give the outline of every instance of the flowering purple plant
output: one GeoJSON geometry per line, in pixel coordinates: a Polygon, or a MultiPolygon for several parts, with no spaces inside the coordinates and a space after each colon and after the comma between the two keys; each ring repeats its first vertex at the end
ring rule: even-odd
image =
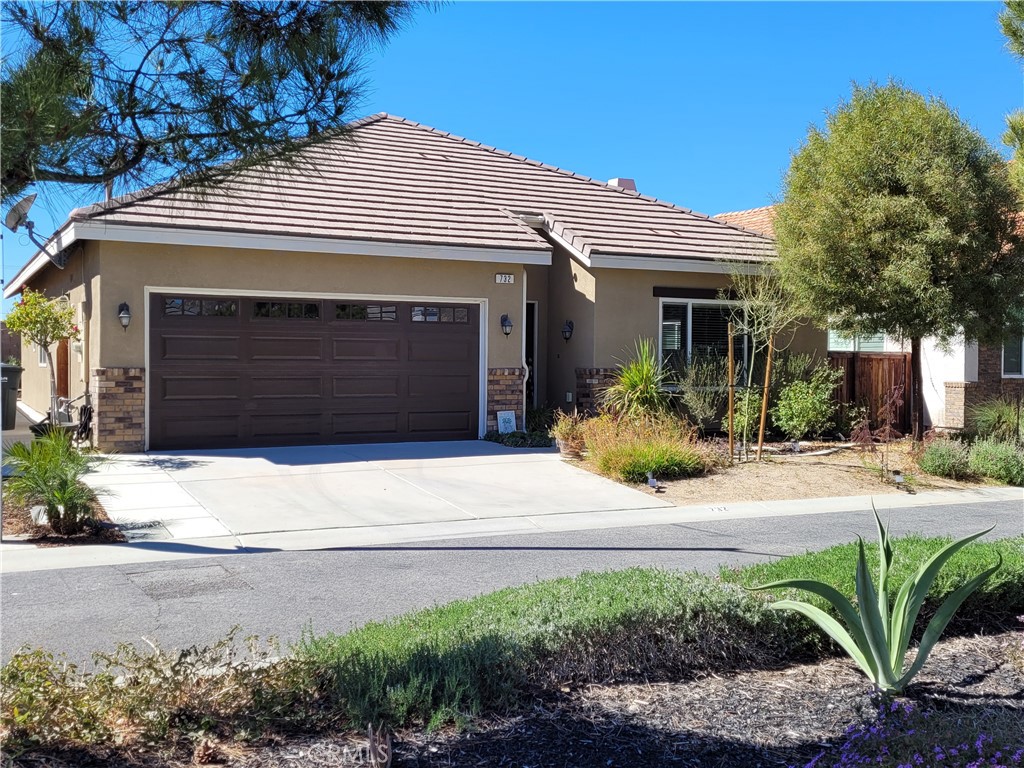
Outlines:
{"type": "Polygon", "coordinates": [[[997,747],[992,737],[984,733],[978,734],[973,742],[931,744],[921,748],[919,739],[912,738],[928,724],[933,712],[918,709],[910,702],[884,701],[879,704],[876,719],[870,723],[850,726],[845,732],[838,751],[823,751],[803,768],[845,768],[864,765],[883,766],[890,768],[1013,768],[1024,765],[1024,745],[997,747]]]}

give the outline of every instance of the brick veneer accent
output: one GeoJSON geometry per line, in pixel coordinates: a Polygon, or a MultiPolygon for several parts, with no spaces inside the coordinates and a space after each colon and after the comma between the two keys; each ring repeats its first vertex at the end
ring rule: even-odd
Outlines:
{"type": "Polygon", "coordinates": [[[141,452],[145,447],[145,369],[118,367],[92,369],[92,389],[94,396],[93,444],[102,451],[141,452]]]}
{"type": "Polygon", "coordinates": [[[576,405],[579,412],[592,413],[596,411],[596,402],[601,390],[610,384],[617,370],[616,368],[576,368],[576,405]]]}
{"type": "Polygon", "coordinates": [[[525,399],[524,389],[525,379],[525,372],[523,368],[492,368],[488,370],[487,391],[487,412],[486,431],[493,431],[497,429],[497,411],[510,410],[515,412],[517,416],[517,428],[523,428],[525,424],[525,415],[523,411],[525,399]]]}
{"type": "Polygon", "coordinates": [[[1024,394],[1024,379],[1016,378],[1002,378],[1002,350],[1000,346],[978,345],[978,380],[974,382],[945,382],[945,409],[943,426],[954,428],[971,427],[969,415],[972,407],[983,401],[1000,396],[1015,398],[1018,394],[1024,394]]]}

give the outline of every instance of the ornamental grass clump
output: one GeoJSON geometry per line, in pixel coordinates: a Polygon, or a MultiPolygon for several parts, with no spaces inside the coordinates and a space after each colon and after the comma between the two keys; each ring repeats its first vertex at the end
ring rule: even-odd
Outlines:
{"type": "Polygon", "coordinates": [[[600,473],[622,482],[645,483],[649,473],[657,479],[674,479],[700,475],[709,470],[715,463],[714,455],[697,440],[693,428],[680,419],[670,416],[663,416],[642,421],[619,419],[606,414],[583,422],[582,427],[588,458],[600,473]]]}
{"type": "Polygon", "coordinates": [[[846,627],[820,608],[809,603],[788,599],[772,603],[772,609],[795,611],[812,620],[842,648],[882,692],[900,694],[925,663],[935,644],[963,601],[1002,566],[1002,555],[995,565],[978,574],[950,594],[940,606],[924,630],[914,662],[905,670],[904,665],[917,617],[934,581],[948,560],[963,547],[990,532],[991,528],[948,544],[921,565],[915,574],[904,582],[891,606],[888,591],[888,576],[893,560],[893,551],[888,533],[874,509],[879,539],[879,568],[877,589],[868,572],[863,541],[859,541],[856,581],[857,608],[838,590],[830,585],[810,579],[788,579],[754,587],[758,590],[795,588],[826,599],[841,616],[846,627]]]}

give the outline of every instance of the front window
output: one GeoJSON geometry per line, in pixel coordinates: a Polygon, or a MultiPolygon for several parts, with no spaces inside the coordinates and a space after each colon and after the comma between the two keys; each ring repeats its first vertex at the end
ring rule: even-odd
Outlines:
{"type": "Polygon", "coordinates": [[[845,335],[833,329],[828,329],[828,351],[847,352],[885,352],[885,335],[881,333],[866,335],[845,335]]]}
{"type": "Polygon", "coordinates": [[[1024,376],[1024,338],[1020,335],[1015,335],[1007,338],[1004,343],[1003,350],[1003,377],[1020,376],[1024,376]]]}
{"type": "MultiPolygon", "coordinates": [[[[663,302],[661,310],[661,360],[668,369],[680,370],[695,356],[715,356],[726,357],[728,353],[728,326],[734,309],[733,305],[721,303],[663,302]]],[[[733,340],[736,364],[739,369],[747,358],[747,341],[745,336],[736,333],[733,340]]]]}

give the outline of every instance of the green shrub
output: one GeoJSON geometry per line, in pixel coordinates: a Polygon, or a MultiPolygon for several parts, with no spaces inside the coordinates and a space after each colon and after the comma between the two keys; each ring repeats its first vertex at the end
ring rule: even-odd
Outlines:
{"type": "Polygon", "coordinates": [[[774,422],[786,435],[793,439],[799,439],[807,436],[818,437],[831,423],[837,409],[834,391],[842,372],[823,364],[815,370],[809,381],[800,380],[790,383],[781,390],[778,401],[772,411],[774,422]]]}
{"type": "Polygon", "coordinates": [[[995,480],[1001,483],[1019,486],[1024,485],[1024,451],[1011,444],[989,438],[976,441],[971,447],[969,455],[969,468],[975,474],[995,480]]]}
{"type": "Polygon", "coordinates": [[[922,471],[935,476],[956,479],[969,478],[972,474],[969,464],[969,449],[964,443],[947,439],[937,439],[927,445],[918,460],[918,464],[922,471]]]}
{"type": "Polygon", "coordinates": [[[679,398],[688,415],[702,431],[706,431],[718,422],[728,396],[728,362],[721,355],[702,353],[694,355],[678,376],[679,398]]]}
{"type": "Polygon", "coordinates": [[[989,438],[1006,442],[1014,442],[1024,439],[1024,415],[1018,412],[1018,404],[1002,397],[998,397],[976,404],[968,409],[968,422],[980,438],[989,438]]]}
{"type": "Polygon", "coordinates": [[[91,519],[91,505],[95,498],[95,492],[80,480],[88,470],[92,460],[73,446],[70,433],[62,429],[50,429],[29,444],[16,443],[7,448],[3,464],[13,470],[11,477],[3,483],[12,497],[23,504],[44,506],[50,527],[59,535],[73,535],[82,531],[91,519]]]}
{"type": "Polygon", "coordinates": [[[547,432],[553,426],[556,416],[556,409],[550,406],[543,406],[539,407],[527,407],[525,422],[527,432],[547,432]]]}
{"type": "Polygon", "coordinates": [[[618,366],[610,384],[600,392],[598,399],[603,408],[617,415],[633,419],[654,417],[667,413],[671,406],[669,394],[665,387],[668,374],[658,356],[657,346],[652,340],[640,338],[635,344],[633,356],[629,361],[618,366]]]}
{"type": "Polygon", "coordinates": [[[518,448],[544,448],[551,447],[551,438],[547,431],[535,432],[515,431],[508,433],[501,433],[492,430],[484,434],[484,439],[493,442],[509,447],[518,448]]]}
{"type": "Polygon", "coordinates": [[[737,391],[734,401],[734,434],[740,439],[756,438],[760,417],[762,401],[762,390],[754,387],[737,391]]]}
{"type": "Polygon", "coordinates": [[[676,680],[696,673],[772,664],[781,658],[804,658],[813,653],[817,641],[798,619],[768,611],[763,601],[701,575],[632,569],[560,579],[517,587],[368,625],[344,635],[306,636],[298,649],[299,658],[322,675],[320,686],[324,696],[353,726],[370,722],[440,724],[456,715],[506,711],[520,705],[537,685],[559,685],[609,680],[676,680]]]}

